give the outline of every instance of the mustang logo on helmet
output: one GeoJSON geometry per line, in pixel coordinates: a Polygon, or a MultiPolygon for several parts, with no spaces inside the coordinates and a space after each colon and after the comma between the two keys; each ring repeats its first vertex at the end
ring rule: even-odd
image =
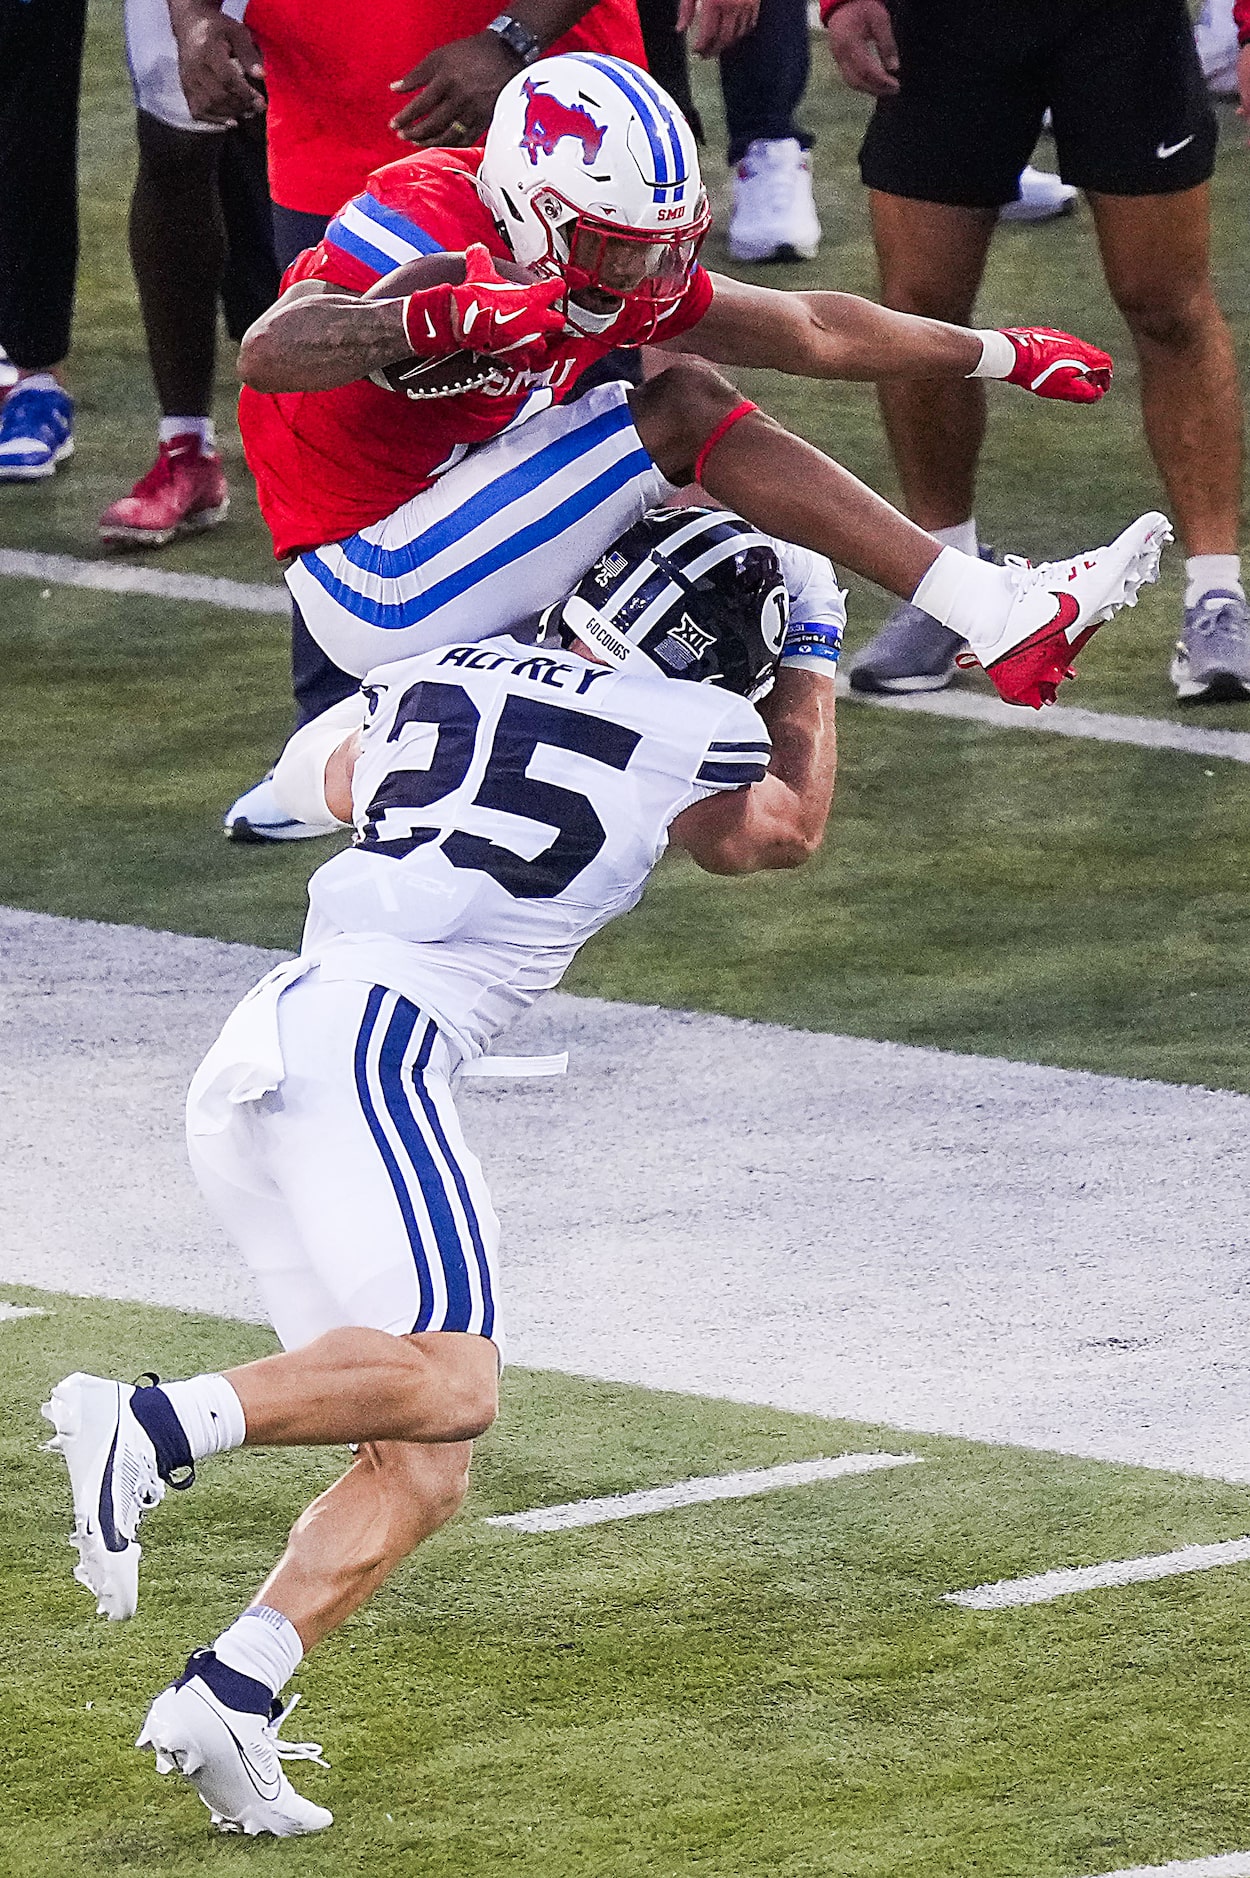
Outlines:
{"type": "Polygon", "coordinates": [[[532,79],[525,79],[522,89],[526,100],[524,122],[520,143],[533,165],[537,164],[540,152],[549,157],[553,156],[560,141],[566,137],[581,143],[583,163],[589,166],[598,158],[607,127],[599,125],[582,106],[565,104],[549,92],[541,91],[532,79]]]}

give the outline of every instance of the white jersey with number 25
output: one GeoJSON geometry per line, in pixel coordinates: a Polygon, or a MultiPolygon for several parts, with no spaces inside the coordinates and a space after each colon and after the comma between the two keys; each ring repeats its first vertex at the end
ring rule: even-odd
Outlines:
{"type": "Polygon", "coordinates": [[[354,845],[322,866],[311,879],[303,951],[324,958],[327,969],[388,984],[425,1008],[472,1055],[480,1054],[508,1021],[559,980],[580,945],[610,920],[634,907],[667,842],[668,825],[684,808],[710,794],[761,780],[771,754],[768,732],[757,711],[736,693],[593,664],[569,652],[545,651],[505,637],[438,649],[375,669],[361,683],[369,708],[353,782],[354,845]]]}

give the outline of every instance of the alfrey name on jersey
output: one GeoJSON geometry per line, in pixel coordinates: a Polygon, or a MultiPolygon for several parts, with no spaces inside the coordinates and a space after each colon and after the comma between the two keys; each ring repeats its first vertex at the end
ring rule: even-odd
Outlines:
{"type": "Polygon", "coordinates": [[[484,649],[478,644],[450,648],[436,661],[439,667],[451,665],[463,670],[507,671],[510,676],[585,697],[597,680],[615,675],[612,668],[576,666],[553,655],[542,653],[518,660],[507,654],[484,649]]]}

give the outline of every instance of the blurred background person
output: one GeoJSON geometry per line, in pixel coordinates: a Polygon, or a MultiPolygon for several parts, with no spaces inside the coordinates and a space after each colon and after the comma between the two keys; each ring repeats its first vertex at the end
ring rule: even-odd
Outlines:
{"type": "MultiPolygon", "coordinates": [[[[823,0],[830,49],[846,83],[878,100],[860,151],[885,305],[908,312],[969,324],[995,224],[1050,109],[1062,177],[1088,193],[1108,289],[1128,326],[1138,357],[1144,427],[1187,552],[1184,609],[1171,676],[1181,703],[1250,698],[1250,627],[1238,547],[1242,468],[1242,406],[1231,336],[1212,289],[1209,262],[1209,188],[1218,136],[1185,0],[877,0],[823,0]]],[[[908,513],[947,544],[978,552],[973,493],[986,419],[984,386],[971,379],[958,385],[882,383],[878,394],[908,513]]],[[[961,642],[921,610],[903,604],[853,664],[849,682],[857,691],[906,691],[941,689],[954,678],[961,642]]]]}
{"type": "Polygon", "coordinates": [[[78,113],[87,0],[0,0],[0,346],[12,369],[3,377],[16,379],[0,411],[0,482],[47,479],[73,452],[73,402],[62,382],[62,369],[69,350],[78,257],[78,113]]]}
{"type": "MultiPolygon", "coordinates": [[[[156,548],[181,535],[214,526],[225,519],[230,502],[212,417],[219,301],[229,334],[236,342],[278,295],[279,273],[275,257],[267,179],[264,116],[255,113],[227,129],[194,119],[180,85],[177,50],[166,0],[126,0],[124,19],[127,57],[134,92],[139,160],[129,215],[129,246],[159,409],[156,460],[128,494],[109,506],[100,518],[99,533],[107,543],[156,548]]],[[[226,0],[237,12],[241,0],[226,0]]]]}
{"type": "Polygon", "coordinates": [[[813,139],[796,121],[809,76],[810,50],[806,0],[639,0],[639,12],[649,69],[684,111],[701,142],[705,136],[691,90],[687,53],[717,58],[727,129],[727,159],[732,171],[732,207],[727,236],[731,257],[742,262],[791,263],[813,259],[819,248],[821,229],[814,200],[809,153],[813,139]]]}

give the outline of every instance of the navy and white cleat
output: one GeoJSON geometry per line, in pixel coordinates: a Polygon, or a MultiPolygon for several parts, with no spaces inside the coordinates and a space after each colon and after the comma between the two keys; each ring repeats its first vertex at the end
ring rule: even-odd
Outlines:
{"type": "Polygon", "coordinates": [[[330,821],[319,824],[306,823],[291,816],[279,805],[273,791],[270,772],[235,801],[225,815],[223,825],[226,838],[234,842],[252,844],[305,840],[343,832],[340,824],[330,821]]]}
{"type": "Polygon", "coordinates": [[[116,1381],[75,1372],[57,1384],[41,1410],[57,1431],[46,1447],[63,1455],[69,1470],[75,1520],[72,1541],[80,1555],[73,1576],[96,1596],[98,1613],[114,1621],[134,1615],[138,1598],[138,1569],[141,1549],[134,1537],[143,1513],[164,1498],[165,1484],[158,1474],[156,1452],[150,1439],[129,1408],[133,1387],[116,1381]]]}
{"type": "Polygon", "coordinates": [[[217,1828],[223,1832],[255,1835],[295,1836],[324,1830],[334,1822],[332,1812],[302,1797],[288,1782],[281,1761],[293,1758],[327,1766],[319,1744],[280,1741],[278,1731],[299,1698],[282,1707],[276,1699],[269,1716],[228,1707],[194,1670],[194,1656],[184,1677],[155,1698],[135,1745],[155,1752],[157,1773],[178,1772],[194,1786],[217,1828]]]}

